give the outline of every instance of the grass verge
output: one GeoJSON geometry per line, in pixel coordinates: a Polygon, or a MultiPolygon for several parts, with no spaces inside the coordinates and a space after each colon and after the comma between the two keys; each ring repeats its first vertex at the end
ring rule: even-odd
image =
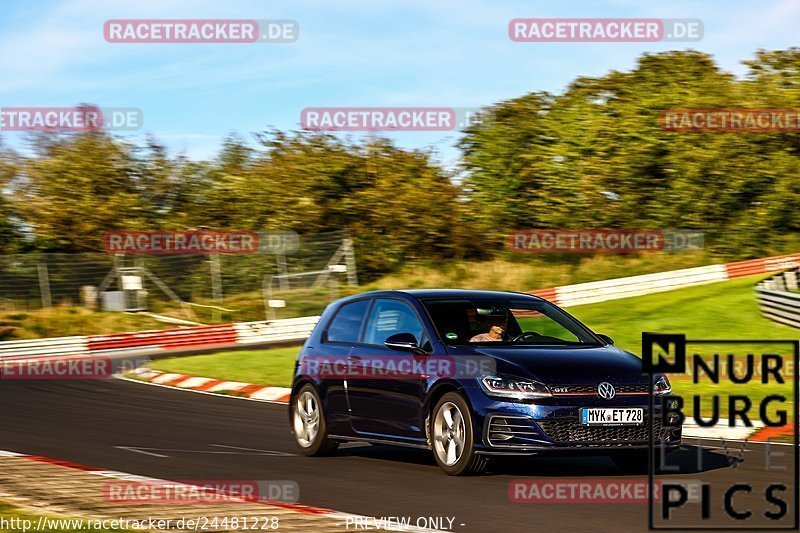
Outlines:
{"type": "Polygon", "coordinates": [[[173,358],[154,361],[150,368],[158,370],[175,373],[274,386],[290,387],[295,360],[299,350],[299,346],[291,346],[264,350],[249,350],[231,351],[180,358],[173,358]]]}

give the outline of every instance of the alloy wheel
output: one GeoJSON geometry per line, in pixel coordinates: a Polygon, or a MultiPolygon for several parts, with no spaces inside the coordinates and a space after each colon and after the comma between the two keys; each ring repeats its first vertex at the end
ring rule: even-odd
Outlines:
{"type": "Polygon", "coordinates": [[[440,461],[447,466],[451,466],[457,463],[461,456],[464,450],[465,440],[465,425],[463,416],[459,408],[452,402],[447,402],[442,404],[435,416],[433,427],[433,438],[435,451],[440,461]]]}
{"type": "Polygon", "coordinates": [[[319,407],[316,399],[310,391],[305,391],[298,396],[295,403],[294,418],[294,430],[297,442],[304,447],[310,447],[314,442],[319,431],[320,415],[319,407]]]}

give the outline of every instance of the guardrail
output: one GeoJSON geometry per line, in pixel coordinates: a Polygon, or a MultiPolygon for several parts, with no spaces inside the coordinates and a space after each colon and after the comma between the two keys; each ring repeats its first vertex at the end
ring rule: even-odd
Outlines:
{"type": "Polygon", "coordinates": [[[68,337],[46,338],[39,339],[27,340],[7,341],[0,343],[0,359],[11,358],[44,357],[48,356],[53,357],[67,355],[76,355],[88,353],[87,337],[83,336],[72,336],[68,337]]]}
{"type": "Polygon", "coordinates": [[[755,288],[762,316],[774,321],[800,329],[800,293],[789,291],[797,291],[800,287],[800,268],[777,274],[757,284],[755,288]]]}
{"type": "Polygon", "coordinates": [[[237,338],[237,344],[244,345],[255,345],[273,342],[287,342],[297,340],[305,340],[310,334],[320,317],[313,316],[263,322],[247,322],[234,324],[237,338]]]}
{"type": "Polygon", "coordinates": [[[24,359],[38,357],[104,355],[134,355],[151,356],[197,353],[224,348],[234,348],[242,346],[258,346],[306,340],[320,317],[313,316],[291,319],[162,330],[154,330],[115,334],[64,337],[0,342],[0,359],[24,359]]]}
{"type": "Polygon", "coordinates": [[[743,261],[732,263],[699,267],[578,284],[557,287],[529,292],[563,307],[593,303],[672,290],[733,279],[746,276],[783,270],[800,266],[800,254],[787,255],[743,261]]]}

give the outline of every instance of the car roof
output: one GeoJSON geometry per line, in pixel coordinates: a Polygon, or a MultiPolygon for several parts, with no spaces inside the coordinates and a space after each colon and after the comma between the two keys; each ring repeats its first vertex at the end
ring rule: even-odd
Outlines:
{"type": "Polygon", "coordinates": [[[366,297],[372,297],[389,296],[401,294],[405,294],[420,299],[474,298],[496,298],[523,297],[538,300],[543,300],[536,296],[525,293],[505,291],[474,290],[466,289],[409,289],[407,290],[381,290],[362,293],[342,299],[342,301],[366,297]]]}
{"type": "Polygon", "coordinates": [[[461,289],[414,289],[402,291],[419,298],[495,298],[524,297],[539,298],[529,294],[517,292],[461,289]]]}

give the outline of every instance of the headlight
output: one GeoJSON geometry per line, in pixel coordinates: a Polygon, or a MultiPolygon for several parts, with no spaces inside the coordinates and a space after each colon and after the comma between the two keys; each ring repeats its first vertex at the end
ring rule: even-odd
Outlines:
{"type": "Polygon", "coordinates": [[[497,396],[506,398],[529,399],[548,397],[552,396],[552,394],[545,385],[539,382],[530,380],[524,380],[507,377],[493,376],[486,376],[478,379],[479,383],[486,394],[490,396],[497,396]]]}
{"type": "Polygon", "coordinates": [[[672,392],[672,388],[670,383],[666,375],[660,375],[656,380],[653,387],[653,395],[664,395],[668,394],[672,392]]]}

